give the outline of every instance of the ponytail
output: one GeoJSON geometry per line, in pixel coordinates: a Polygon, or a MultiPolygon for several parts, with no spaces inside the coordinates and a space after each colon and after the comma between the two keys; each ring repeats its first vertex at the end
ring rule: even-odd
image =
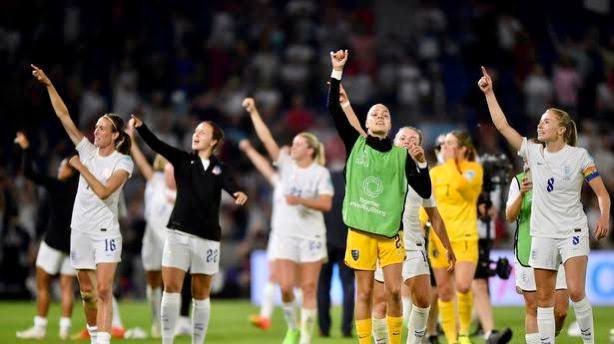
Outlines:
{"type": "Polygon", "coordinates": [[[559,120],[559,125],[565,128],[565,131],[563,135],[564,140],[568,145],[572,146],[576,146],[578,136],[576,123],[566,111],[560,109],[554,108],[549,108],[546,112],[550,112],[556,116],[559,120]]]}
{"type": "Polygon", "coordinates": [[[298,134],[298,136],[304,137],[307,142],[309,147],[313,149],[313,153],[312,157],[319,165],[324,166],[326,162],[325,155],[325,150],[324,146],[314,134],[307,132],[303,132],[298,134]]]}
{"type": "Polygon", "coordinates": [[[124,130],[124,122],[121,117],[113,113],[109,113],[102,116],[103,117],[111,122],[112,126],[112,132],[116,132],[119,134],[118,138],[114,142],[114,146],[116,150],[122,154],[126,155],[130,154],[131,143],[131,139],[128,134],[124,130]]]}

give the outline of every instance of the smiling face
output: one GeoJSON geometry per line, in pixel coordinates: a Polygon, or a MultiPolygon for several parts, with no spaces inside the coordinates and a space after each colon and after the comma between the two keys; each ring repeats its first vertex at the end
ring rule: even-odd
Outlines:
{"type": "Polygon", "coordinates": [[[213,138],[213,127],[205,122],[201,122],[195,129],[192,138],[192,149],[196,151],[203,151],[212,148],[216,145],[218,141],[213,138]]]}
{"type": "Polygon", "coordinates": [[[390,113],[387,107],[382,104],[376,104],[371,107],[367,115],[365,126],[372,135],[379,136],[387,136],[391,128],[391,120],[390,113]]]}
{"type": "Polygon", "coordinates": [[[106,117],[104,116],[99,118],[96,124],[94,132],[94,145],[99,148],[105,148],[113,144],[115,140],[119,137],[119,133],[114,130],[113,123],[106,117]]]}
{"type": "Polygon", "coordinates": [[[290,151],[290,155],[293,160],[297,161],[302,160],[308,158],[312,158],[314,153],[314,148],[310,147],[307,139],[300,135],[294,137],[290,151]]]}
{"type": "Polygon", "coordinates": [[[564,127],[560,125],[560,121],[558,117],[553,113],[547,110],[541,117],[540,121],[537,127],[537,132],[538,140],[545,143],[551,142],[555,141],[564,135],[565,129],[564,127]]]}
{"type": "Polygon", "coordinates": [[[410,148],[417,145],[420,145],[420,135],[418,132],[411,128],[404,127],[399,130],[396,135],[394,141],[395,145],[399,147],[410,148]]]}

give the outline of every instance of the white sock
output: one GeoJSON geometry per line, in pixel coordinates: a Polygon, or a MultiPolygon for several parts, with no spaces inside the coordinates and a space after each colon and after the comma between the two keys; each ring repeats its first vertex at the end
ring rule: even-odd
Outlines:
{"type": "Polygon", "coordinates": [[[265,286],[263,291],[263,295],[260,313],[260,316],[264,318],[271,319],[272,314],[273,312],[274,304],[275,288],[275,284],[269,281],[265,286]]]}
{"type": "Polygon", "coordinates": [[[417,307],[416,305],[412,305],[411,312],[409,316],[408,327],[407,344],[417,344],[422,343],[422,340],[426,333],[426,326],[430,309],[430,307],[424,308],[417,307]]]}
{"type": "Polygon", "coordinates": [[[538,333],[534,333],[526,334],[525,335],[526,344],[541,344],[541,341],[539,331],[538,333]]]}
{"type": "Polygon", "coordinates": [[[573,303],[574,312],[579,326],[582,339],[585,344],[591,343],[590,344],[594,343],[594,328],[592,307],[590,303],[586,297],[580,301],[573,303]]]}
{"type": "Polygon", "coordinates": [[[410,315],[412,308],[412,303],[411,298],[407,297],[402,297],[402,312],[403,320],[406,324],[409,320],[410,315]]]}
{"type": "Polygon", "coordinates": [[[537,307],[537,320],[540,338],[542,344],[549,344],[554,343],[555,339],[555,331],[554,308],[552,307],[537,307]]]}
{"type": "Polygon", "coordinates": [[[313,332],[316,320],[316,316],[317,312],[316,309],[311,309],[301,308],[301,325],[300,344],[311,344],[313,332]]]}
{"type": "Polygon", "coordinates": [[[62,329],[67,329],[65,330],[69,332],[69,331],[71,327],[71,318],[67,317],[61,317],[60,320],[59,324],[60,328],[60,331],[62,331],[62,329]]]}
{"type": "Polygon", "coordinates": [[[387,324],[386,318],[378,318],[372,317],[372,333],[375,344],[383,344],[388,343],[388,339],[387,324]]]}
{"type": "Polygon", "coordinates": [[[95,326],[86,325],[87,330],[90,336],[90,340],[91,344],[96,344],[97,342],[97,334],[98,336],[97,326],[93,325],[95,326]]]}
{"type": "Polygon", "coordinates": [[[114,295],[112,298],[112,327],[123,327],[122,320],[121,322],[120,314],[117,301],[114,295]]]}
{"type": "Polygon", "coordinates": [[[289,329],[294,330],[298,329],[297,320],[296,303],[293,301],[289,302],[283,302],[282,305],[285,320],[286,320],[289,329]]]}
{"type": "Polygon", "coordinates": [[[34,319],[34,327],[38,329],[43,329],[41,330],[46,331],[46,329],[48,321],[45,317],[37,316],[35,316],[34,319]]]}
{"type": "Polygon", "coordinates": [[[162,292],[161,288],[152,288],[149,286],[147,286],[146,293],[148,301],[149,301],[152,313],[152,324],[160,329],[160,312],[162,292]]]}
{"type": "Polygon", "coordinates": [[[298,288],[296,288],[294,289],[295,301],[294,301],[297,305],[301,305],[302,303],[303,294],[302,293],[302,289],[298,288]]]}
{"type": "Polygon", "coordinates": [[[201,300],[193,299],[192,314],[192,344],[200,344],[204,343],[207,331],[211,311],[210,298],[201,300]]]}
{"type": "Polygon", "coordinates": [[[483,336],[484,341],[487,341],[490,336],[493,332],[491,331],[487,332],[485,332],[483,336]]]}
{"type": "Polygon", "coordinates": [[[98,331],[96,344],[110,344],[111,336],[111,334],[107,332],[99,332],[98,331]]]}
{"type": "Polygon", "coordinates": [[[174,335],[176,323],[179,316],[181,299],[181,293],[171,293],[163,292],[161,304],[161,309],[160,313],[161,317],[162,333],[162,344],[172,344],[174,339],[174,335]]]}

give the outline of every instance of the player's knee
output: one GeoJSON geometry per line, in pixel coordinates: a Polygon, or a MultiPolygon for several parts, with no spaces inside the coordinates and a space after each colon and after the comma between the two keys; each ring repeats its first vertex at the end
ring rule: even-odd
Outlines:
{"type": "Polygon", "coordinates": [[[372,294],[372,290],[363,290],[359,289],[356,293],[356,299],[357,303],[364,304],[366,304],[371,303],[373,292],[372,294]]]}
{"type": "Polygon", "coordinates": [[[439,285],[438,288],[438,295],[440,300],[446,302],[450,301],[453,299],[454,295],[452,285],[439,285]]]}
{"type": "Polygon", "coordinates": [[[422,308],[426,308],[430,306],[430,300],[428,294],[424,293],[416,293],[415,299],[411,302],[416,306],[422,308]]]}
{"type": "Polygon", "coordinates": [[[457,291],[460,293],[465,294],[471,291],[471,282],[467,283],[465,282],[461,282],[463,283],[458,283],[457,287],[457,291]]]}
{"type": "Polygon", "coordinates": [[[103,285],[101,284],[97,286],[98,297],[101,301],[106,302],[110,301],[112,298],[112,287],[109,285],[103,285]]]}
{"type": "Polygon", "coordinates": [[[80,290],[80,294],[83,302],[86,305],[91,307],[95,307],[97,302],[97,295],[94,291],[90,289],[91,290],[80,290]]]}
{"type": "Polygon", "coordinates": [[[386,296],[388,300],[397,301],[401,300],[401,286],[396,284],[386,285],[386,296]]]}
{"type": "Polygon", "coordinates": [[[570,299],[574,302],[578,302],[584,299],[585,297],[585,291],[581,289],[573,289],[571,288],[567,291],[569,291],[569,295],[570,299]]]}
{"type": "Polygon", "coordinates": [[[316,288],[317,288],[315,283],[306,283],[301,286],[302,294],[303,292],[303,297],[304,299],[315,298],[316,294],[316,288]]]}

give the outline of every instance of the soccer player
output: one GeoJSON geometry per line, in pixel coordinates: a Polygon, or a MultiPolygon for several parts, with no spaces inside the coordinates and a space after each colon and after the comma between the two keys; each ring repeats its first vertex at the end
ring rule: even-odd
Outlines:
{"type": "Polygon", "coordinates": [[[163,250],[168,230],[166,226],[170,217],[176,197],[176,187],[173,174],[173,168],[163,156],[157,154],[152,166],[140,149],[134,137],[136,129],[129,125],[126,131],[132,140],[131,153],[134,161],[147,181],[144,196],[146,228],[142,241],[142,250],[141,254],[143,267],[146,272],[147,285],[146,290],[146,295],[151,307],[152,315],[151,336],[156,339],[161,337],[160,311],[162,292],[162,262],[163,250]]]}
{"type": "Polygon", "coordinates": [[[418,164],[406,149],[393,146],[392,140],[388,137],[391,127],[390,113],[387,107],[381,104],[377,104],[371,107],[367,114],[365,125],[368,133],[362,133],[353,127],[346,117],[339,102],[340,82],[349,52],[341,50],[330,54],[333,70],[331,74],[327,106],[346,149],[346,186],[343,209],[344,222],[349,229],[345,259],[345,264],[354,269],[357,282],[357,292],[355,310],[356,326],[359,343],[371,343],[372,322],[371,317],[371,307],[374,273],[378,259],[382,267],[385,279],[387,306],[387,321],[390,343],[395,344],[400,343],[402,321],[401,300],[401,272],[405,254],[400,231],[401,226],[403,206],[408,184],[423,198],[429,198],[431,194],[431,185],[426,162],[418,164]]]}
{"type": "Polygon", "coordinates": [[[46,337],[47,319],[50,301],[49,289],[53,276],[59,275],[59,279],[61,294],[61,312],[59,336],[61,340],[69,339],[71,324],[71,317],[73,306],[73,288],[76,271],[70,263],[69,255],[70,247],[70,221],[79,178],[75,170],[70,167],[67,159],[63,159],[60,164],[57,177],[52,177],[38,173],[33,166],[29,141],[23,132],[18,132],[15,141],[22,150],[22,170],[25,176],[36,184],[44,187],[48,191],[49,216],[43,240],[40,245],[36,261],[37,299],[37,314],[34,319],[34,326],[26,330],[17,332],[17,338],[24,339],[42,339],[46,337]]]}
{"type": "Polygon", "coordinates": [[[446,135],[441,151],[444,163],[432,168],[431,173],[434,194],[457,260],[453,272],[448,270],[449,263],[442,242],[434,235],[429,236],[429,257],[437,283],[439,297],[438,304],[442,328],[449,343],[471,343],[469,336],[473,304],[471,288],[478,260],[477,202],[482,186],[483,170],[480,164],[475,161],[476,152],[470,136],[465,132],[453,131],[446,135]],[[459,330],[457,331],[457,317],[459,321],[459,330]]]}
{"type": "Polygon", "coordinates": [[[477,83],[485,96],[493,123],[497,129],[527,163],[531,171],[532,183],[532,201],[530,222],[531,250],[529,265],[533,267],[537,292],[537,324],[542,343],[555,343],[554,295],[558,266],[564,264],[567,285],[584,343],[594,343],[594,328],[592,308],[585,294],[586,271],[589,251],[588,224],[580,198],[583,181],[587,182],[597,197],[601,214],[595,229],[595,237],[600,240],[608,235],[610,219],[610,198],[593,160],[584,148],[575,147],[577,139],[576,125],[567,112],[553,108],[547,109],[542,116],[537,128],[538,143],[529,141],[510,126],[494,94],[492,81],[485,68],[481,67],[483,75],[477,83]]]}
{"type": "MultiPolygon", "coordinates": [[[[518,293],[522,294],[525,302],[525,338],[527,344],[540,344],[541,342],[537,326],[537,310],[535,281],[533,268],[529,264],[529,258],[531,250],[530,221],[531,214],[532,194],[531,190],[532,186],[530,171],[526,165],[525,170],[515,176],[510,185],[506,207],[506,218],[509,223],[515,221],[517,226],[514,238],[516,287],[518,293]]],[[[569,296],[565,279],[565,271],[562,264],[558,268],[555,287],[554,306],[556,335],[560,332],[567,314],[569,296]]]]}
{"type": "Polygon", "coordinates": [[[331,210],[334,191],[329,171],[325,166],[324,146],[315,135],[306,132],[300,133],[294,137],[289,154],[280,148],[260,116],[253,99],[247,97],[242,104],[250,116],[258,137],[264,145],[270,157],[278,167],[280,195],[284,199],[277,203],[272,221],[271,245],[272,257],[277,261],[284,314],[289,328],[283,343],[311,343],[313,330],[317,317],[317,287],[319,275],[323,262],[327,259],[326,238],[326,230],[323,213],[331,210]],[[296,317],[296,305],[293,288],[300,283],[302,294],[301,324],[299,332],[296,317]]]}
{"type": "MultiPolygon", "coordinates": [[[[278,284],[278,274],[276,260],[272,251],[274,246],[273,236],[270,234],[267,247],[267,256],[269,264],[269,279],[262,293],[262,300],[260,314],[250,316],[250,322],[255,326],[264,330],[268,330],[271,326],[272,315],[274,307],[275,286],[278,284]]],[[[279,175],[263,155],[260,154],[251,144],[249,140],[244,139],[239,142],[239,148],[249,159],[256,168],[273,187],[272,212],[272,216],[278,215],[278,203],[283,201],[283,195],[279,186],[279,175]]]]}
{"type": "Polygon", "coordinates": [[[247,197],[238,187],[229,170],[214,154],[221,145],[223,138],[223,131],[214,123],[210,121],[201,122],[195,129],[192,140],[192,152],[182,151],[159,140],[140,119],[133,115],[129,126],[134,126],[147,145],[168,160],[173,166],[177,192],[176,201],[167,226],[169,230],[163,252],[162,265],[162,275],[164,286],[161,306],[162,340],[164,344],[173,344],[176,324],[179,314],[181,291],[185,274],[189,270],[192,276],[192,295],[193,299],[192,322],[192,343],[204,343],[210,317],[210,300],[211,282],[213,275],[219,271],[220,244],[221,230],[219,222],[219,212],[222,190],[226,191],[235,198],[235,204],[242,205],[247,201],[247,197]]]}
{"type": "Polygon", "coordinates": [[[76,268],[88,329],[92,343],[105,344],[110,342],[112,314],[112,285],[118,263],[121,259],[122,243],[118,217],[118,205],[121,189],[133,171],[133,162],[129,155],[130,139],[124,131],[124,122],[118,115],[106,114],[98,119],[94,133],[95,140],[93,144],[81,133],[72,120],[66,106],[49,79],[42,70],[32,64],[33,76],[46,87],[55,113],[78,151],[79,155],[71,158],[69,164],[81,174],[71,219],[71,263],[76,268]]]}

